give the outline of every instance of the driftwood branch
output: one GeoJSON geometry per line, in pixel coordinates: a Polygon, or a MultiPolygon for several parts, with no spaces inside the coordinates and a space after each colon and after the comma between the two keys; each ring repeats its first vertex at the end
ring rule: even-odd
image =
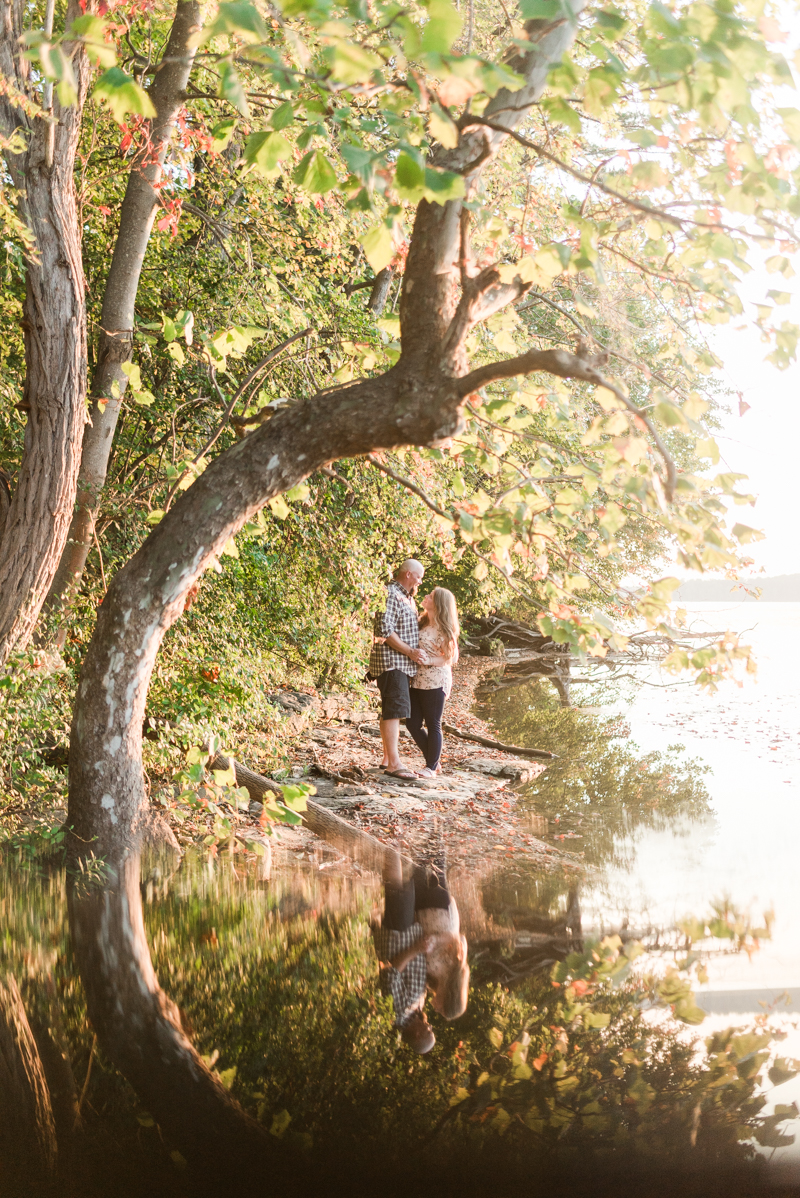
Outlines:
{"type": "MultiPolygon", "coordinates": [[[[349,823],[314,801],[308,798],[304,820],[306,827],[315,834],[364,867],[383,876],[398,856],[397,851],[383,844],[374,837],[349,823]]],[[[208,767],[212,770],[228,770],[234,764],[237,785],[245,787],[252,799],[262,802],[268,791],[277,796],[280,790],[279,783],[258,774],[223,754],[217,754],[208,767]]],[[[400,859],[410,870],[412,862],[400,859]]]]}
{"type": "Polygon", "coordinates": [[[495,740],[475,734],[464,733],[451,724],[443,723],[442,728],[445,732],[465,740],[477,743],[490,748],[521,756],[542,760],[551,760],[556,759],[558,755],[547,751],[505,744],[495,740]]]}

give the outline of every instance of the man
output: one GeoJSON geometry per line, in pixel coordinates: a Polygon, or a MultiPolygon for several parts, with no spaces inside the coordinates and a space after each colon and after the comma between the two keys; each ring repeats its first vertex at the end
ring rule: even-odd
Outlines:
{"type": "Polygon", "coordinates": [[[426,937],[415,913],[417,868],[405,878],[407,871],[398,852],[388,848],[383,869],[384,897],[384,912],[381,922],[373,925],[372,931],[380,972],[380,987],[383,995],[393,999],[394,1021],[404,1041],[417,1053],[426,1054],[435,1045],[435,1036],[424,1012],[426,993],[426,954],[433,946],[434,937],[426,937]]]}
{"type": "Polygon", "coordinates": [[[376,618],[375,635],[369,662],[369,675],[377,681],[381,696],[381,713],[380,724],[384,755],[382,765],[390,776],[405,780],[415,780],[419,775],[403,765],[399,755],[399,723],[411,715],[409,679],[416,674],[417,664],[425,659],[419,648],[418,614],[413,598],[423,578],[425,568],[416,559],[408,559],[401,564],[388,587],[385,612],[376,618]]]}

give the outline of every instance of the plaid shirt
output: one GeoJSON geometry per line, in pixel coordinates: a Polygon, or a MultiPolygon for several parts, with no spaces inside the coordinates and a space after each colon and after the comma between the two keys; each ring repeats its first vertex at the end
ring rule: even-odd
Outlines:
{"type": "MultiPolygon", "coordinates": [[[[393,581],[388,586],[385,613],[376,613],[374,631],[376,637],[386,637],[395,632],[410,648],[417,648],[419,643],[419,634],[417,608],[413,600],[406,590],[398,583],[393,581]]],[[[373,678],[389,670],[399,670],[412,678],[417,672],[417,665],[406,656],[394,650],[386,644],[373,643],[369,661],[369,673],[373,678]]]]}
{"type": "MultiPolygon", "coordinates": [[[[381,993],[392,998],[395,1012],[395,1025],[400,1028],[406,1024],[413,1013],[423,1006],[426,990],[427,965],[425,953],[419,953],[400,972],[391,966],[381,969],[379,977],[381,993]]],[[[373,937],[379,961],[387,962],[423,936],[422,926],[415,922],[410,928],[402,932],[380,926],[373,926],[373,937]]]]}

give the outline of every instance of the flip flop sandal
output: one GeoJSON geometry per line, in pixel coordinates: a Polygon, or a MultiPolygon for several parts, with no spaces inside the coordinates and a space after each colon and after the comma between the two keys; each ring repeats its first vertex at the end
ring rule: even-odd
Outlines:
{"type": "Polygon", "coordinates": [[[384,771],[386,776],[403,781],[416,781],[419,779],[419,775],[409,770],[405,769],[391,771],[387,769],[384,771]]]}

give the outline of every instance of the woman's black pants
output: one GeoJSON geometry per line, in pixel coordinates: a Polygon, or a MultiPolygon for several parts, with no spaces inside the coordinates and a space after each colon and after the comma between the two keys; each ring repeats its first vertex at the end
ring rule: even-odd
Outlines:
{"type": "Polygon", "coordinates": [[[444,688],[428,689],[421,689],[411,686],[410,690],[411,716],[405,721],[409,731],[425,757],[427,767],[434,770],[439,766],[442,748],[442,737],[441,722],[446,698],[444,688]]]}

